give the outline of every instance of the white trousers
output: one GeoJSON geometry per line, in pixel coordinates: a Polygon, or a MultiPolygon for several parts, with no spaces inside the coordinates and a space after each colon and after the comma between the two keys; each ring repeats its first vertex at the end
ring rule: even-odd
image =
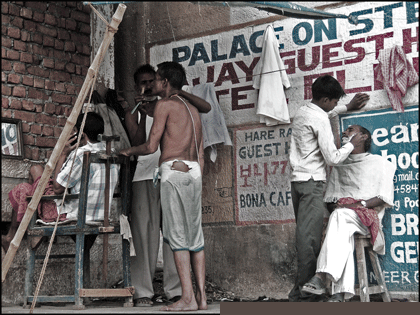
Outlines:
{"type": "Polygon", "coordinates": [[[345,293],[345,298],[349,300],[355,293],[355,266],[353,253],[354,251],[354,233],[365,235],[369,234],[369,229],[363,224],[354,210],[346,208],[338,208],[330,216],[326,232],[326,235],[317,260],[317,268],[316,273],[320,272],[327,273],[330,277],[332,281],[332,294],[341,293],[345,293]]]}

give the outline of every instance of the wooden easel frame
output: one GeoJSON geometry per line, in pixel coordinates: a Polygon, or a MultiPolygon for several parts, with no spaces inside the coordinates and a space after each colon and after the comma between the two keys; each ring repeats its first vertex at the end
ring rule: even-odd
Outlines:
{"type": "Polygon", "coordinates": [[[36,210],[49,179],[55,167],[63,149],[66,143],[69,138],[85,100],[96,78],[97,71],[112,40],[122,20],[126,7],[124,4],[120,4],[112,18],[112,20],[108,27],[103,40],[93,61],[89,68],[83,85],[70,115],[61,134],[49,160],[46,165],[33,197],[20,224],[15,236],[12,241],[2,263],[2,282],[5,281],[8,271],[19,247],[22,239],[33,215],[36,210]]]}

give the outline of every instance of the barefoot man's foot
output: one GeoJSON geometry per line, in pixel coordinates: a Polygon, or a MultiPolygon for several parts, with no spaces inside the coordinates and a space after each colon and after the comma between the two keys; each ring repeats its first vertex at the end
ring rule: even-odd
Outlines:
{"type": "Polygon", "coordinates": [[[207,304],[207,300],[205,295],[202,299],[201,296],[199,293],[197,293],[196,298],[198,306],[198,309],[201,310],[206,310],[208,308],[207,304]]]}
{"type": "Polygon", "coordinates": [[[159,310],[164,311],[195,311],[199,309],[197,303],[195,299],[192,299],[190,303],[187,303],[181,298],[179,301],[168,306],[163,307],[159,310]]]}

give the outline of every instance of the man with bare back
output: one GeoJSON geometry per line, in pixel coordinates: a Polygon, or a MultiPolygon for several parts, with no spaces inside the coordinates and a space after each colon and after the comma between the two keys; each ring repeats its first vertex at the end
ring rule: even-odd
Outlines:
{"type": "Polygon", "coordinates": [[[124,155],[146,155],[154,153],[160,145],[161,154],[159,162],[159,173],[161,177],[161,194],[163,235],[164,241],[168,243],[173,251],[176,266],[181,281],[182,295],[180,301],[161,309],[168,311],[191,311],[207,309],[207,304],[205,290],[205,265],[204,240],[201,222],[201,206],[202,176],[204,164],[204,155],[201,122],[199,114],[196,108],[187,102],[176,93],[182,86],[186,79],[185,71],[180,64],[172,62],[165,62],[158,65],[158,69],[154,80],[153,93],[163,98],[156,103],[154,114],[154,118],[149,137],[146,143],[119,151],[124,155]],[[190,265],[195,276],[197,292],[194,294],[190,270],[190,265]]]}

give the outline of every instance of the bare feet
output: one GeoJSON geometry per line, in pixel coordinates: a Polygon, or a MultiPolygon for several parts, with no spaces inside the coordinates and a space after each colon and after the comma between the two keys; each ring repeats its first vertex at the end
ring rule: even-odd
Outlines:
{"type": "Polygon", "coordinates": [[[191,299],[191,302],[189,303],[186,302],[181,298],[179,301],[168,306],[163,307],[159,310],[164,311],[195,311],[199,309],[196,301],[195,298],[191,299]]]}
{"type": "Polygon", "coordinates": [[[198,291],[196,297],[196,298],[199,310],[206,310],[208,308],[207,303],[207,299],[205,293],[203,298],[199,292],[198,291]]]}

